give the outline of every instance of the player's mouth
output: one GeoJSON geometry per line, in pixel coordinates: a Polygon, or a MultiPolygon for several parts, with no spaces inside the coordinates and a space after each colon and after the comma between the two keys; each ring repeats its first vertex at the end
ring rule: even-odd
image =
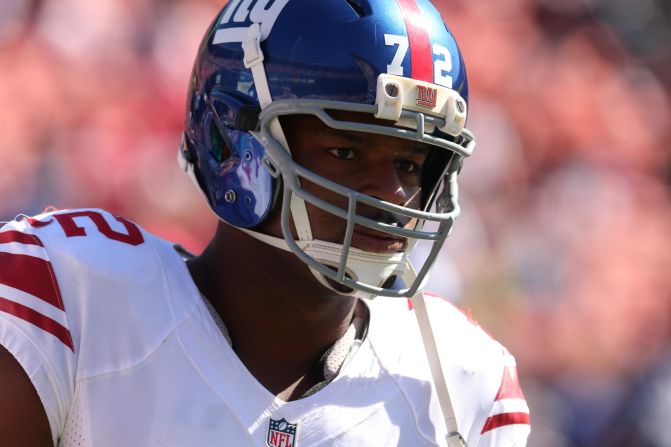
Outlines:
{"type": "Polygon", "coordinates": [[[367,251],[377,253],[402,252],[405,248],[407,243],[406,239],[393,236],[385,233],[368,231],[354,231],[351,245],[356,248],[367,251]]]}

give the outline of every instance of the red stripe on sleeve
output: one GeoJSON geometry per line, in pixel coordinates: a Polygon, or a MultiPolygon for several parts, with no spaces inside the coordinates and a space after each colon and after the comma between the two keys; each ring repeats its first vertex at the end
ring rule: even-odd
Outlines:
{"type": "Polygon", "coordinates": [[[505,426],[521,424],[530,425],[530,417],[528,413],[519,412],[517,413],[504,413],[500,414],[490,417],[486,420],[485,424],[481,432],[483,434],[488,431],[505,426]]]}
{"type": "Polygon", "coordinates": [[[61,310],[64,310],[64,308],[57,282],[50,262],[44,260],[33,256],[0,252],[0,283],[27,293],[32,295],[48,303],[61,310]]]}
{"type": "Polygon", "coordinates": [[[504,399],[525,399],[521,386],[520,386],[516,366],[505,366],[501,384],[495,400],[496,401],[504,399]]]}
{"type": "Polygon", "coordinates": [[[411,62],[411,77],[414,79],[434,83],[433,68],[433,56],[430,38],[425,24],[426,20],[423,15],[418,5],[416,0],[397,0],[403,15],[406,26],[409,42],[411,62]]]}
{"type": "Polygon", "coordinates": [[[69,330],[57,322],[28,307],[10,300],[0,297],[0,311],[7,313],[24,320],[57,337],[62,342],[74,352],[74,345],[69,330]]]}
{"type": "Polygon", "coordinates": [[[29,234],[24,233],[19,231],[12,230],[10,231],[6,231],[0,232],[0,244],[5,243],[10,243],[15,242],[28,245],[32,245],[43,246],[42,242],[36,236],[29,234]]]}

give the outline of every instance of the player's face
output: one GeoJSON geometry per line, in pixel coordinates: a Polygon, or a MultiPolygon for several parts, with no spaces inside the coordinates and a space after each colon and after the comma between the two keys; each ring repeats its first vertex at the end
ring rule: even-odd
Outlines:
{"type": "MultiPolygon", "coordinates": [[[[421,202],[421,172],[430,148],[425,144],[409,140],[361,132],[340,131],[330,128],[314,116],[293,116],[284,118],[282,122],[293,157],[297,163],[319,175],[351,189],[393,204],[419,209],[421,202]]],[[[313,238],[342,244],[346,228],[346,221],[307,202],[313,238]]],[[[356,225],[351,246],[373,252],[390,252],[403,250],[407,242],[401,238],[356,225]]],[[[415,221],[365,205],[358,204],[357,214],[390,224],[409,228],[415,225],[415,221]]],[[[348,209],[347,199],[341,195],[323,188],[302,178],[302,187],[309,192],[343,209],[348,209]]],[[[335,119],[365,121],[377,124],[390,124],[371,118],[364,118],[360,115],[343,112],[332,112],[335,119]]]]}

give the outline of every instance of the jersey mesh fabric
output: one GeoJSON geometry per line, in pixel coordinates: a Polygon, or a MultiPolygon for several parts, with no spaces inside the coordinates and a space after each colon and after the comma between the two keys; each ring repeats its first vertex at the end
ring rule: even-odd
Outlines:
{"type": "Polygon", "coordinates": [[[86,416],[82,406],[80,394],[76,393],[69,413],[63,433],[63,435],[58,445],[60,447],[78,447],[88,445],[85,427],[86,427],[86,416]]]}

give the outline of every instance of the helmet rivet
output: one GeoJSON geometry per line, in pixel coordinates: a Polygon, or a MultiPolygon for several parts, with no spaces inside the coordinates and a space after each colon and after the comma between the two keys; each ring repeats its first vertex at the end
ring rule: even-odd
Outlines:
{"type": "Polygon", "coordinates": [[[456,101],[456,106],[457,110],[461,113],[464,113],[465,109],[465,105],[464,105],[463,101],[459,100],[456,101]]]}
{"type": "Polygon", "coordinates": [[[228,203],[234,203],[236,200],[236,195],[234,191],[232,190],[227,190],[224,195],[224,200],[228,203]]]}
{"type": "Polygon", "coordinates": [[[399,93],[399,87],[397,84],[393,83],[389,83],[385,85],[385,90],[387,94],[391,97],[397,97],[399,93]]]}

